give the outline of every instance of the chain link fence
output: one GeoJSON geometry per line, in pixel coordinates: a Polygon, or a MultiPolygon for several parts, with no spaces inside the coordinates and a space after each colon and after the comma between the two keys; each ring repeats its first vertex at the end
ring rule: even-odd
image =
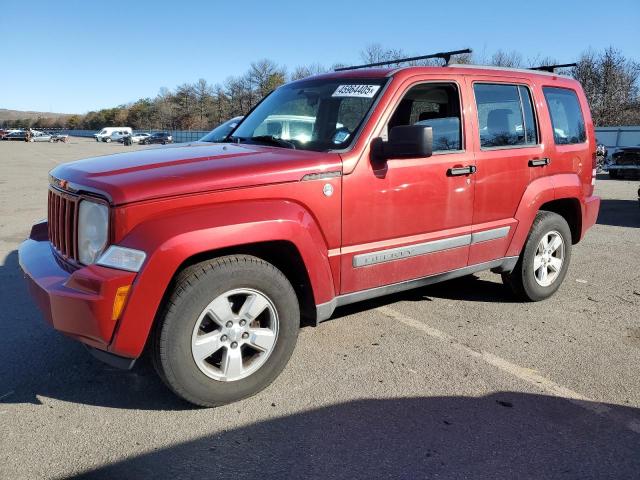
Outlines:
{"type": "MultiPolygon", "coordinates": [[[[181,143],[197,141],[209,132],[209,130],[133,130],[133,134],[140,133],[168,132],[173,138],[174,143],[181,143]]],[[[66,134],[70,136],[91,138],[100,131],[90,130],[81,130],[59,129],[42,129],[48,131],[54,131],[66,134]]]]}

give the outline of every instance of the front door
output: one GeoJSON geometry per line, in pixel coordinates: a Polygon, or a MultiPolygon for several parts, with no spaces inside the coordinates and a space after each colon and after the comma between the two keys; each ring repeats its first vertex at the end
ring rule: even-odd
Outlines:
{"type": "Polygon", "coordinates": [[[394,105],[385,115],[387,119],[379,134],[384,138],[391,128],[403,125],[422,124],[432,126],[434,140],[433,155],[427,158],[392,159],[381,165],[363,157],[354,171],[343,178],[343,247],[341,251],[342,294],[400,282],[452,270],[466,266],[469,249],[473,206],[473,156],[466,149],[466,134],[470,129],[465,120],[463,105],[464,90],[454,81],[415,81],[407,84],[394,105]]]}

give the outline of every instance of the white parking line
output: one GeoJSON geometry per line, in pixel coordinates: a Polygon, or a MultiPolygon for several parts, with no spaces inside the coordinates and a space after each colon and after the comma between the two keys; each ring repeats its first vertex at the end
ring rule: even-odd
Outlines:
{"type": "Polygon", "coordinates": [[[519,366],[505,359],[488,352],[474,349],[461,343],[452,336],[415,319],[399,312],[387,306],[383,306],[375,309],[384,315],[394,320],[421,331],[431,337],[447,343],[450,347],[493,366],[506,373],[541,389],[548,394],[566,399],[570,402],[590,412],[613,421],[640,435],[640,421],[615,412],[608,406],[584,396],[577,392],[556,383],[533,370],[519,366]]]}

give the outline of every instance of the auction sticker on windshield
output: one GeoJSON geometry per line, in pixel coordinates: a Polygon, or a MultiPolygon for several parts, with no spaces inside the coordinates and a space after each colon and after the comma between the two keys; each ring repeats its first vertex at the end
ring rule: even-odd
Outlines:
{"type": "Polygon", "coordinates": [[[339,85],[332,95],[332,97],[348,97],[371,98],[373,97],[380,87],[379,85],[372,85],[355,84],[351,85],[339,85]]]}

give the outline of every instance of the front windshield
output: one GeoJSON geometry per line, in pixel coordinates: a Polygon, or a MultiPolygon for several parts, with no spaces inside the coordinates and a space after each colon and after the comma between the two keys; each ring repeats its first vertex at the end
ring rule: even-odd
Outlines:
{"type": "Polygon", "coordinates": [[[381,91],[386,79],[319,79],[296,82],[279,88],[272,93],[247,116],[228,139],[232,141],[265,144],[282,147],[316,151],[325,151],[345,148],[351,144],[373,103],[381,91]]]}

